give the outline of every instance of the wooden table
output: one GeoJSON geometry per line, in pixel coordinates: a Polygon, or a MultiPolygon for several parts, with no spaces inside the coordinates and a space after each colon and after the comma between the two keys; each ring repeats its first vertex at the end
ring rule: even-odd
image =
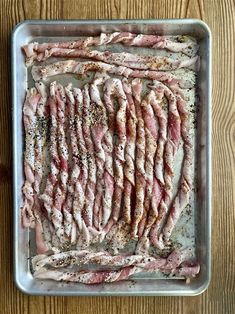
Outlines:
{"type": "Polygon", "coordinates": [[[1,34],[0,49],[0,78],[1,82],[0,103],[1,134],[0,149],[0,208],[1,212],[0,227],[0,314],[14,313],[33,314],[46,313],[50,314],[81,313],[129,313],[162,313],[166,314],[181,313],[214,313],[222,314],[235,313],[235,235],[234,231],[235,217],[235,181],[234,177],[235,169],[235,94],[234,90],[235,84],[235,54],[234,50],[235,40],[235,4],[233,0],[216,1],[210,0],[161,0],[112,0],[108,1],[96,0],[29,0],[0,0],[0,30],[1,34]],[[196,297],[69,297],[41,297],[27,296],[18,291],[13,283],[12,272],[12,245],[11,241],[12,225],[12,191],[11,168],[12,147],[11,142],[11,108],[9,71],[10,73],[10,43],[9,36],[14,25],[25,19],[120,19],[146,18],[198,18],[204,20],[211,28],[213,35],[213,198],[213,264],[212,279],[209,289],[201,295],[196,297]]]}

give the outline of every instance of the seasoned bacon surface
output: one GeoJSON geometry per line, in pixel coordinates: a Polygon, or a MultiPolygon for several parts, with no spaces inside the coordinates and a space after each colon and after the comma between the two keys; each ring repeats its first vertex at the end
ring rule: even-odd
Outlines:
{"type": "Polygon", "coordinates": [[[23,109],[23,119],[25,134],[25,144],[24,165],[25,181],[22,188],[24,202],[21,213],[23,227],[35,229],[37,254],[31,259],[35,278],[91,284],[114,282],[131,278],[138,273],[154,272],[185,278],[197,276],[201,266],[196,262],[193,249],[185,247],[178,249],[179,243],[174,243],[176,231],[181,221],[181,214],[190,201],[190,193],[194,186],[194,132],[192,124],[192,114],[189,110],[190,90],[194,88],[199,61],[197,41],[188,36],[165,36],[137,34],[126,32],[116,32],[108,34],[101,33],[98,37],[87,37],[67,42],[29,43],[23,47],[27,65],[32,65],[31,73],[36,86],[27,91],[23,109]]]}

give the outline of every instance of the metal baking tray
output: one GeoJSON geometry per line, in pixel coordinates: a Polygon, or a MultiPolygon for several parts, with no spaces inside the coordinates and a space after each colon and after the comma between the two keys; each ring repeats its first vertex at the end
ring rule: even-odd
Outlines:
{"type": "Polygon", "coordinates": [[[112,295],[169,295],[190,296],[200,294],[208,287],[211,274],[211,78],[211,31],[203,21],[192,19],[174,19],[172,20],[81,20],[60,20],[56,21],[36,20],[24,21],[16,26],[12,34],[12,101],[13,135],[13,171],[14,183],[13,187],[14,203],[14,279],[18,288],[25,293],[36,295],[101,295],[105,296],[112,295]],[[22,117],[22,106],[24,101],[27,78],[27,70],[25,66],[25,59],[20,47],[29,42],[43,38],[51,37],[58,40],[65,38],[92,35],[97,35],[102,32],[112,32],[114,31],[127,31],[137,33],[168,35],[190,35],[197,39],[199,44],[200,66],[197,82],[197,92],[200,102],[200,109],[197,114],[197,140],[196,144],[197,158],[197,188],[195,192],[196,203],[195,218],[195,244],[197,260],[201,263],[201,273],[188,284],[184,280],[155,278],[150,276],[122,282],[92,285],[60,283],[52,281],[40,281],[33,278],[30,268],[30,243],[33,239],[32,232],[21,227],[20,216],[20,208],[22,204],[22,184],[24,179],[23,168],[23,146],[24,148],[22,117]]]}

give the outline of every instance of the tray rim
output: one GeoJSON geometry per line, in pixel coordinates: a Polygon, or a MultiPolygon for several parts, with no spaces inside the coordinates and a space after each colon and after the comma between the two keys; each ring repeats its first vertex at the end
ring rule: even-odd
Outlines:
{"type": "Polygon", "coordinates": [[[211,121],[211,98],[212,76],[212,35],[209,26],[203,21],[199,19],[192,19],[188,18],[182,19],[179,18],[175,19],[115,19],[111,20],[103,19],[90,19],[86,20],[80,19],[56,20],[41,20],[39,19],[25,20],[17,24],[13,29],[11,35],[11,86],[12,94],[11,99],[12,123],[13,163],[13,217],[13,273],[14,281],[18,289],[22,292],[29,295],[43,295],[66,296],[93,296],[97,295],[106,296],[188,296],[195,296],[204,292],[209,286],[211,278],[211,226],[212,204],[211,198],[212,192],[212,167],[211,163],[212,159],[211,135],[212,130],[211,121]],[[208,59],[207,70],[208,68],[207,80],[208,87],[207,94],[207,117],[206,121],[207,125],[206,143],[207,147],[206,155],[207,161],[206,160],[207,195],[206,199],[207,209],[207,220],[208,218],[207,232],[208,236],[206,246],[208,249],[206,262],[208,267],[207,272],[207,276],[202,285],[193,291],[179,291],[179,293],[172,291],[137,292],[125,293],[127,292],[113,292],[111,291],[103,293],[99,291],[93,292],[86,292],[78,291],[78,293],[69,293],[69,291],[55,291],[33,292],[24,287],[20,281],[17,269],[17,259],[18,255],[17,244],[17,215],[18,211],[16,199],[17,195],[16,179],[17,174],[16,149],[17,133],[15,122],[15,117],[14,113],[16,104],[16,83],[15,74],[16,64],[14,56],[16,45],[15,47],[15,42],[18,32],[24,27],[28,25],[56,25],[60,24],[69,25],[100,25],[104,24],[108,25],[139,24],[143,24],[150,25],[155,23],[161,25],[166,23],[174,25],[181,24],[197,24],[204,30],[208,37],[208,59]]]}

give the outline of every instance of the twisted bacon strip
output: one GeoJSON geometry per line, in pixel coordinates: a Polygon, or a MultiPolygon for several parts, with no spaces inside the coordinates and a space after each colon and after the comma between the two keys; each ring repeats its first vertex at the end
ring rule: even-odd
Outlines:
{"type": "Polygon", "coordinates": [[[188,88],[193,87],[193,82],[178,77],[170,73],[164,71],[138,70],[133,70],[127,67],[123,66],[119,66],[108,64],[103,62],[87,61],[82,62],[73,60],[66,60],[64,61],[60,61],[50,64],[42,66],[33,66],[31,71],[33,79],[36,81],[46,79],[51,76],[56,75],[68,73],[72,73],[82,75],[89,71],[113,74],[123,76],[127,78],[143,78],[152,80],[156,80],[168,83],[172,83],[177,84],[182,88],[188,88]]]}
{"type": "MultiPolygon", "coordinates": [[[[46,186],[43,193],[40,197],[47,212],[49,219],[51,214],[51,209],[53,205],[54,190],[54,186],[57,184],[60,164],[57,147],[57,123],[58,125],[57,118],[57,109],[55,92],[56,86],[56,82],[52,82],[50,85],[50,96],[48,102],[48,103],[50,110],[50,118],[51,122],[50,131],[50,144],[49,148],[50,158],[50,163],[51,169],[50,167],[50,172],[47,179],[46,186]]],[[[61,219],[62,221],[62,216],[61,219]]]]}
{"type": "Polygon", "coordinates": [[[45,219],[42,212],[40,199],[38,197],[40,194],[40,185],[42,180],[43,174],[44,150],[46,141],[47,133],[47,100],[47,95],[46,86],[41,82],[39,82],[34,84],[40,95],[40,99],[36,110],[37,120],[35,131],[35,172],[34,179],[35,200],[34,204],[35,224],[35,233],[36,241],[37,253],[43,253],[47,251],[52,248],[51,241],[46,239],[45,232],[43,226],[43,222],[45,219]]]}
{"type": "Polygon", "coordinates": [[[133,205],[131,201],[132,196],[134,192],[135,186],[135,153],[136,131],[136,126],[137,122],[135,105],[134,100],[132,94],[132,86],[128,83],[127,79],[123,79],[122,84],[123,82],[123,88],[125,92],[128,101],[127,112],[127,141],[128,145],[126,145],[125,152],[125,158],[124,173],[125,177],[124,186],[124,194],[123,217],[127,224],[131,224],[131,208],[133,205]]]}
{"type": "MultiPolygon", "coordinates": [[[[86,250],[77,251],[71,250],[73,251],[62,252],[56,253],[50,256],[46,255],[38,255],[32,258],[32,262],[33,270],[37,271],[43,267],[48,266],[56,268],[61,268],[76,265],[80,266],[94,264],[94,265],[105,266],[126,267],[136,265],[139,267],[144,267],[147,263],[159,261],[159,258],[143,255],[118,255],[114,256],[105,251],[97,252],[93,252],[86,250]]],[[[186,260],[192,257],[191,248],[182,251],[174,250],[168,257],[165,261],[164,269],[175,269],[186,260]]]]}
{"type": "Polygon", "coordinates": [[[138,233],[138,237],[141,238],[144,230],[148,212],[151,204],[150,203],[153,195],[154,187],[153,183],[155,183],[154,180],[154,161],[155,153],[157,148],[158,132],[158,127],[157,122],[155,118],[153,109],[151,105],[151,99],[154,93],[155,92],[151,91],[141,103],[142,114],[144,122],[145,130],[145,135],[146,147],[145,149],[146,153],[145,164],[146,186],[146,190],[144,202],[144,212],[143,217],[139,225],[138,233]]]}
{"type": "Polygon", "coordinates": [[[35,86],[37,90],[40,95],[40,97],[36,111],[37,120],[36,124],[35,135],[35,176],[34,187],[35,191],[39,196],[40,192],[40,185],[42,180],[43,174],[43,163],[45,158],[44,155],[44,148],[46,141],[47,134],[48,112],[48,105],[47,101],[48,97],[46,89],[46,87],[43,82],[37,82],[36,81],[35,86]]]}
{"type": "MultiPolygon", "coordinates": [[[[99,233],[93,226],[93,211],[95,199],[96,186],[97,178],[96,179],[97,171],[97,165],[96,165],[94,144],[92,140],[92,130],[95,116],[92,116],[92,112],[94,112],[95,108],[95,104],[91,102],[89,92],[89,84],[85,84],[83,91],[83,122],[82,124],[84,140],[86,145],[87,151],[88,173],[88,177],[86,186],[85,197],[85,205],[83,209],[83,218],[88,228],[90,235],[90,241],[92,237],[95,242],[99,235],[99,233]]],[[[85,244],[80,241],[79,247],[83,248],[87,246],[87,242],[85,244]]],[[[85,235],[88,236],[88,232],[86,231],[85,235]]],[[[99,142],[99,148],[101,146],[99,142]]]]}
{"type": "Polygon", "coordinates": [[[182,137],[184,144],[184,156],[180,186],[177,194],[170,209],[168,217],[165,225],[159,238],[160,243],[163,239],[166,243],[170,238],[172,232],[179,218],[182,211],[189,202],[189,194],[192,188],[193,184],[192,168],[193,166],[193,151],[192,147],[193,147],[192,139],[190,135],[189,122],[189,115],[185,108],[185,101],[178,95],[176,95],[178,111],[179,111],[181,119],[181,131],[182,137]]]}
{"type": "Polygon", "coordinates": [[[80,172],[80,168],[78,162],[78,149],[76,132],[75,125],[75,100],[72,89],[72,84],[69,84],[65,89],[65,93],[67,97],[68,119],[69,138],[72,156],[72,166],[71,171],[69,175],[67,188],[68,192],[62,208],[64,216],[64,222],[65,233],[68,238],[73,245],[76,241],[77,235],[77,228],[74,219],[72,211],[73,203],[73,197],[75,188],[74,187],[79,176],[80,172]]]}
{"type": "MultiPolygon", "coordinates": [[[[104,226],[102,221],[103,217],[109,217],[111,212],[112,204],[112,199],[114,188],[113,160],[113,140],[114,124],[115,120],[114,111],[112,104],[108,104],[108,109],[104,100],[101,100],[100,94],[97,85],[102,83],[109,78],[106,74],[102,74],[96,73],[94,82],[96,83],[92,85],[91,96],[95,102],[99,105],[102,110],[104,117],[103,123],[105,131],[102,138],[102,142],[99,143],[99,151],[102,147],[104,153],[104,157],[101,161],[100,168],[100,178],[101,176],[101,167],[104,161],[103,177],[104,178],[100,179],[103,183],[104,190],[102,194],[102,203],[99,209],[95,203],[94,212],[94,224],[97,229],[102,229],[104,226]]],[[[101,234],[100,241],[104,240],[105,233],[101,234]]]]}
{"type": "Polygon", "coordinates": [[[83,218],[87,226],[92,226],[93,222],[93,209],[95,197],[97,167],[94,155],[94,145],[91,136],[91,124],[92,122],[90,116],[90,112],[93,105],[90,100],[89,89],[89,84],[85,84],[83,91],[83,117],[84,119],[82,124],[84,140],[86,145],[87,151],[88,172],[88,176],[85,194],[85,205],[83,211],[83,218]]]}
{"type": "MultiPolygon", "coordinates": [[[[110,271],[88,272],[83,271],[79,272],[70,272],[66,271],[50,270],[42,269],[35,273],[35,279],[51,279],[57,281],[76,282],[80,282],[86,284],[95,284],[107,282],[117,282],[122,280],[126,280],[133,275],[138,273],[145,272],[150,272],[165,271],[162,269],[164,261],[160,260],[153,264],[154,263],[147,265],[149,269],[144,269],[140,267],[136,266],[132,266],[124,268],[118,271],[110,271]]],[[[200,265],[197,263],[182,263],[182,265],[176,269],[171,270],[172,273],[186,278],[194,277],[199,273],[200,269],[200,265]]],[[[167,270],[166,273],[170,273],[170,270],[167,270]]]]}
{"type": "Polygon", "coordinates": [[[157,86],[155,90],[155,95],[151,94],[151,105],[154,111],[155,116],[158,121],[159,127],[159,135],[158,139],[156,155],[155,154],[154,170],[155,176],[162,186],[163,185],[165,184],[164,175],[164,162],[163,158],[164,154],[164,150],[167,137],[167,116],[162,107],[163,104],[164,90],[161,86],[157,86]]]}
{"type": "Polygon", "coordinates": [[[155,114],[158,120],[159,128],[159,136],[157,144],[157,148],[155,158],[155,162],[154,173],[152,197],[151,203],[153,210],[153,215],[150,215],[148,221],[145,232],[145,237],[148,233],[155,219],[158,215],[158,208],[159,204],[162,199],[162,185],[164,185],[165,181],[163,177],[164,169],[163,170],[164,165],[163,164],[164,150],[166,141],[167,133],[167,119],[165,114],[160,104],[162,100],[164,91],[160,89],[160,96],[158,93],[158,100],[154,94],[151,100],[151,104],[155,114]]]}
{"type": "Polygon", "coordinates": [[[104,62],[109,64],[113,64],[121,66],[125,66],[133,69],[152,70],[172,71],[181,68],[195,68],[195,65],[198,60],[198,55],[190,59],[182,60],[176,60],[165,57],[154,55],[155,56],[139,55],[126,52],[118,52],[118,53],[107,51],[102,52],[97,50],[79,49],[52,48],[47,55],[41,59],[44,60],[51,56],[56,57],[62,57],[94,59],[95,60],[104,62]]]}
{"type": "Polygon", "coordinates": [[[120,215],[122,196],[123,191],[124,187],[124,180],[123,165],[125,160],[124,155],[126,143],[126,116],[127,100],[121,81],[118,79],[110,79],[106,81],[104,87],[105,90],[104,97],[109,116],[111,116],[111,120],[113,119],[114,111],[114,104],[111,98],[112,95],[117,97],[118,102],[119,106],[116,115],[116,119],[117,141],[114,150],[115,182],[113,200],[112,216],[108,215],[103,216],[103,226],[105,226],[104,231],[106,233],[108,232],[114,223],[118,221],[120,215]]]}
{"type": "Polygon", "coordinates": [[[101,33],[99,37],[87,37],[84,39],[79,39],[74,41],[51,43],[47,43],[39,44],[36,42],[23,46],[23,49],[27,57],[31,62],[36,59],[41,62],[42,58],[50,57],[50,50],[54,48],[71,49],[77,48],[82,49],[91,46],[97,46],[111,44],[122,43],[126,46],[134,46],[156,48],[162,49],[166,49],[173,52],[182,52],[189,56],[195,55],[199,47],[195,41],[191,38],[187,36],[163,36],[153,35],[137,34],[126,32],[115,32],[109,34],[101,33]]]}
{"type": "MultiPolygon", "coordinates": [[[[105,158],[106,152],[102,145],[103,138],[106,138],[108,129],[106,110],[102,100],[100,94],[98,86],[102,84],[107,78],[105,75],[96,75],[94,80],[90,86],[90,93],[91,101],[95,104],[92,113],[92,122],[91,133],[95,147],[97,168],[97,176],[96,193],[94,205],[93,216],[93,223],[97,230],[100,230],[99,211],[101,210],[101,206],[104,206],[104,211],[105,213],[108,204],[106,200],[107,196],[106,188],[104,194],[103,191],[104,185],[107,180],[106,176],[110,174],[105,174],[104,164],[105,166],[105,158]],[[101,203],[103,198],[103,204],[101,203]],[[106,192],[106,197],[104,196],[106,192]]],[[[111,189],[111,187],[107,186],[107,191],[111,189]]]]}
{"type": "Polygon", "coordinates": [[[63,204],[66,198],[68,177],[68,147],[65,134],[66,130],[66,115],[65,111],[66,107],[66,99],[63,87],[61,85],[57,85],[57,88],[55,93],[56,97],[57,105],[57,117],[58,125],[57,132],[58,154],[60,162],[60,170],[58,176],[58,181],[55,190],[54,199],[54,203],[52,207],[52,213],[51,218],[55,228],[55,231],[61,242],[65,240],[65,235],[64,233],[65,229],[63,225],[63,213],[62,215],[63,204]]]}
{"type": "MultiPolygon", "coordinates": [[[[62,281],[81,282],[87,284],[92,284],[104,282],[115,282],[128,279],[132,275],[142,272],[151,272],[162,271],[168,273],[180,274],[182,275],[186,274],[186,276],[193,277],[200,272],[200,266],[196,263],[183,262],[185,253],[177,251],[173,251],[167,258],[158,258],[152,259],[151,257],[147,258],[135,257],[133,261],[129,262],[128,259],[126,265],[130,264],[135,266],[130,266],[124,267],[119,270],[115,270],[109,271],[109,270],[93,272],[91,271],[70,272],[61,270],[62,271],[51,269],[53,270],[48,270],[43,267],[38,270],[34,273],[34,277],[38,279],[52,279],[58,281],[62,281]]],[[[98,256],[98,260],[110,263],[110,259],[104,255],[98,256]]],[[[114,261],[118,262],[119,257],[114,257],[114,261]]],[[[111,257],[111,259],[111,265],[113,262],[111,257]]]]}
{"type": "Polygon", "coordinates": [[[75,100],[75,129],[77,140],[78,150],[77,154],[79,169],[77,166],[72,174],[73,180],[75,183],[74,189],[73,212],[73,216],[75,220],[78,227],[79,233],[80,231],[79,238],[77,244],[78,248],[86,247],[90,245],[91,236],[82,216],[82,211],[84,207],[85,203],[85,196],[86,188],[88,177],[88,169],[87,150],[84,137],[83,130],[83,96],[82,91],[78,88],[74,88],[73,92],[75,100]]]}
{"type": "Polygon", "coordinates": [[[142,85],[140,80],[136,79],[132,81],[132,89],[136,107],[137,125],[136,153],[136,201],[133,220],[132,225],[132,237],[137,237],[138,227],[141,220],[143,216],[144,210],[144,200],[146,183],[145,168],[145,145],[146,147],[145,135],[144,122],[141,109],[141,97],[142,85]]]}
{"type": "Polygon", "coordinates": [[[24,164],[25,180],[24,185],[22,189],[24,197],[24,204],[21,211],[22,223],[23,227],[28,227],[35,228],[35,217],[33,212],[34,200],[34,194],[33,187],[35,180],[34,174],[35,170],[35,153],[34,148],[35,142],[34,135],[36,124],[36,111],[40,97],[40,95],[35,88],[31,88],[27,93],[23,109],[23,117],[25,132],[25,146],[24,164]]]}

